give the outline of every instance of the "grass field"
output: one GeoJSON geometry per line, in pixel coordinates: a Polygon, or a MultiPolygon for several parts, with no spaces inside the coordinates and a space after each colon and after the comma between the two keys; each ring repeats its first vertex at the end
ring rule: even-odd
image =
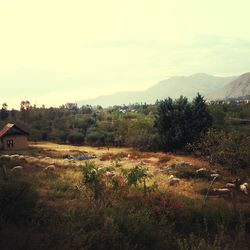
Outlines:
{"type": "MultiPolygon", "coordinates": [[[[152,177],[148,181],[149,186],[156,182],[160,191],[165,191],[177,193],[193,199],[204,199],[204,195],[199,192],[209,187],[212,180],[201,178],[181,178],[180,185],[176,186],[169,186],[168,181],[170,174],[179,174],[182,170],[170,171],[163,171],[169,166],[183,162],[191,164],[192,166],[191,172],[201,168],[206,168],[209,172],[217,171],[221,176],[218,180],[214,182],[213,187],[220,188],[224,187],[226,183],[236,179],[227,169],[220,166],[212,165],[202,159],[187,155],[182,155],[158,152],[143,152],[130,148],[116,148],[94,147],[63,145],[47,142],[39,142],[35,143],[31,143],[29,150],[22,152],[4,152],[4,154],[8,153],[13,154],[18,153],[25,156],[26,161],[19,164],[18,160],[10,163],[11,168],[15,165],[22,165],[24,168],[24,173],[31,177],[39,183],[39,191],[41,195],[41,199],[46,199],[54,196],[50,193],[53,191],[57,198],[52,199],[56,203],[61,203],[63,198],[63,203],[72,202],[72,198],[65,188],[64,192],[55,192],[55,186],[51,184],[51,180],[43,170],[47,166],[52,164],[56,166],[56,170],[54,173],[58,182],[66,182],[75,187],[81,181],[81,175],[79,166],[84,164],[86,161],[74,160],[68,160],[66,157],[84,155],[92,155],[97,158],[91,160],[98,166],[104,166],[113,167],[118,176],[122,169],[128,169],[134,166],[139,165],[147,168],[152,177]]],[[[241,194],[238,197],[241,207],[246,207],[250,206],[250,201],[249,196],[241,194]]],[[[230,197],[208,197],[212,200],[221,200],[226,201],[230,206],[230,197]]]]}
{"type": "Polygon", "coordinates": [[[237,196],[237,206],[238,216],[236,220],[232,212],[233,196],[209,196],[204,204],[205,190],[211,185],[210,173],[216,172],[220,174],[220,178],[214,182],[213,187],[221,188],[236,178],[225,167],[212,165],[202,159],[188,155],[174,154],[159,152],[143,152],[130,148],[113,148],[61,145],[48,142],[31,143],[28,150],[20,152],[1,152],[1,155],[11,155],[11,160],[1,160],[1,166],[6,165],[8,181],[3,180],[3,172],[0,173],[1,192],[9,191],[0,197],[4,201],[9,200],[9,208],[0,205],[0,209],[5,213],[5,220],[0,215],[0,244],[6,249],[182,249],[221,249],[225,246],[231,246],[224,249],[237,249],[243,241],[244,247],[249,244],[249,231],[246,235],[244,230],[239,229],[241,224],[240,217],[244,217],[243,227],[247,229],[250,224],[249,213],[250,203],[249,196],[239,192],[237,196]],[[97,167],[109,167],[115,172],[115,176],[123,180],[116,189],[109,181],[99,200],[94,200],[89,189],[83,183],[83,173],[81,168],[88,160],[75,160],[70,158],[77,156],[96,156],[91,161],[97,167]],[[121,174],[123,169],[130,169],[138,165],[148,170],[150,177],[146,182],[148,193],[146,198],[143,193],[143,182],[137,186],[129,187],[121,174]],[[36,205],[32,205],[34,193],[28,191],[25,197],[19,199],[17,192],[27,189],[27,181],[36,191],[38,196],[36,205]],[[173,186],[169,185],[169,178],[171,174],[180,178],[180,185],[173,186]],[[204,176],[195,176],[195,170],[205,167],[209,174],[204,176]],[[187,166],[179,169],[172,167],[184,162],[187,166]],[[10,171],[14,166],[23,166],[22,170],[10,171]],[[26,210],[30,207],[34,209],[31,217],[26,210]],[[46,167],[54,165],[55,169],[46,171],[46,167]],[[222,223],[227,233],[221,231],[222,223]],[[198,244],[201,248],[194,248],[198,244]],[[165,248],[167,243],[170,248],[165,248]],[[23,219],[27,217],[29,222],[23,219]]]}

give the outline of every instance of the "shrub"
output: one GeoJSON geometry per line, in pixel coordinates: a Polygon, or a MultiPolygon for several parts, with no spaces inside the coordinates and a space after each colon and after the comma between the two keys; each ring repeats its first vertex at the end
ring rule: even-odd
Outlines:
{"type": "Polygon", "coordinates": [[[94,162],[89,161],[87,162],[86,162],[84,166],[81,166],[81,168],[83,176],[83,182],[93,193],[95,200],[97,200],[100,196],[101,193],[105,187],[105,184],[102,178],[102,174],[104,173],[106,169],[97,169],[95,166],[94,162]]]}
{"type": "Polygon", "coordinates": [[[55,182],[53,186],[57,191],[65,192],[71,189],[70,184],[65,181],[63,181],[59,180],[55,182]]]}
{"type": "Polygon", "coordinates": [[[214,131],[216,130],[209,130],[201,139],[200,141],[193,145],[193,149],[195,152],[199,152],[204,156],[209,157],[210,163],[217,163],[225,165],[229,167],[232,171],[236,171],[240,167],[247,167],[250,161],[250,138],[243,136],[238,133],[234,132],[229,133],[214,131]]]}
{"type": "Polygon", "coordinates": [[[31,184],[26,181],[16,180],[11,181],[0,182],[0,213],[4,220],[8,222],[20,223],[28,221],[32,217],[38,198],[38,196],[36,191],[31,184]]]}
{"type": "Polygon", "coordinates": [[[84,134],[79,132],[76,130],[77,131],[73,131],[68,135],[68,139],[70,143],[75,144],[80,144],[84,142],[84,134]]]}

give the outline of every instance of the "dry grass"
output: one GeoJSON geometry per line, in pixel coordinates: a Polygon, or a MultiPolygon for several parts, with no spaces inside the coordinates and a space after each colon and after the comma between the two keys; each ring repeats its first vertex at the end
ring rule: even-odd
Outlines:
{"type": "MultiPolygon", "coordinates": [[[[218,166],[214,166],[205,161],[198,158],[186,155],[169,154],[158,152],[154,153],[137,151],[130,148],[107,148],[79,146],[63,145],[47,142],[40,142],[38,143],[31,143],[29,151],[20,152],[4,152],[4,154],[13,153],[23,154],[25,157],[25,162],[20,163],[24,168],[25,173],[35,182],[39,189],[40,195],[40,199],[45,200],[49,200],[50,203],[59,204],[77,203],[77,187],[81,181],[82,176],[79,167],[86,161],[75,161],[64,159],[65,155],[71,156],[76,155],[94,155],[97,157],[93,160],[97,166],[110,166],[115,167],[115,173],[120,174],[122,168],[127,169],[137,165],[141,165],[149,170],[152,177],[147,184],[149,186],[156,182],[160,191],[164,192],[168,191],[187,196],[193,199],[203,199],[204,197],[199,191],[209,187],[210,181],[198,179],[181,179],[179,187],[174,187],[169,186],[168,181],[169,173],[161,172],[160,169],[177,163],[184,162],[192,164],[195,169],[204,168],[211,170],[219,168],[220,172],[223,177],[220,181],[215,182],[214,187],[223,187],[227,181],[231,181],[234,177],[226,170],[218,166]],[[56,167],[56,171],[51,173],[45,173],[44,168],[53,163],[56,167]],[[63,191],[68,184],[70,190],[63,191]],[[116,164],[116,159],[119,159],[119,168],[116,164]]],[[[250,206],[249,196],[240,196],[239,199],[243,206],[250,206]]],[[[18,161],[10,165],[18,164],[18,161]]]]}

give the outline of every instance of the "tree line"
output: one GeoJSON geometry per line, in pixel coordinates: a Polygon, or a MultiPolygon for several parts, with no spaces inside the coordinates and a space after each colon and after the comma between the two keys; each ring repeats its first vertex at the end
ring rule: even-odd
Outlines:
{"type": "Polygon", "coordinates": [[[183,149],[186,145],[197,141],[209,128],[213,127],[219,130],[228,130],[239,127],[239,124],[230,124],[226,119],[228,115],[231,116],[240,115],[241,118],[249,115],[250,111],[249,106],[240,106],[234,107],[219,105],[208,105],[203,97],[199,94],[191,101],[182,96],[175,100],[168,98],[151,105],[145,103],[110,107],[105,109],[100,106],[95,107],[88,105],[80,107],[73,103],[68,103],[57,108],[36,107],[28,101],[22,101],[20,105],[20,110],[8,110],[8,105],[4,103],[0,111],[0,124],[2,128],[8,122],[15,123],[27,130],[30,134],[30,140],[35,141],[42,141],[46,140],[61,143],[97,146],[129,146],[145,150],[159,150],[172,151],[183,149]]]}

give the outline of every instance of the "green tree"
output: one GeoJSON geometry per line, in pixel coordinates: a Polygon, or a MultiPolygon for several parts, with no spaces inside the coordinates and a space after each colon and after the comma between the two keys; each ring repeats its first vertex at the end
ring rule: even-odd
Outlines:
{"type": "Polygon", "coordinates": [[[159,133],[161,146],[163,150],[174,151],[182,148],[188,143],[190,143],[199,138],[201,134],[207,131],[212,124],[212,118],[208,108],[203,97],[199,93],[190,104],[187,98],[182,96],[174,101],[170,98],[164,100],[157,103],[158,112],[155,124],[157,128],[159,133]]]}
{"type": "Polygon", "coordinates": [[[192,136],[193,140],[198,139],[201,135],[208,131],[208,130],[212,125],[213,120],[205,100],[203,96],[202,96],[198,93],[196,97],[193,99],[192,106],[192,131],[193,129],[192,136]]]}
{"type": "Polygon", "coordinates": [[[183,147],[186,143],[190,141],[191,137],[191,129],[192,113],[192,109],[190,104],[186,98],[181,96],[180,98],[173,101],[171,98],[166,99],[157,103],[158,113],[156,119],[155,126],[157,127],[160,139],[161,146],[163,150],[174,151],[183,147]]]}
{"type": "Polygon", "coordinates": [[[74,130],[68,135],[68,139],[70,143],[75,144],[82,144],[84,141],[84,135],[81,133],[77,131],[79,130],[74,130]]]}
{"type": "Polygon", "coordinates": [[[82,172],[83,176],[83,182],[93,193],[95,201],[96,200],[98,200],[101,194],[105,187],[105,184],[102,177],[103,175],[107,170],[106,168],[96,168],[94,162],[89,161],[87,162],[86,162],[84,166],[81,167],[82,172]]]}
{"type": "Polygon", "coordinates": [[[0,117],[2,120],[6,120],[7,119],[9,115],[8,110],[8,105],[5,103],[2,104],[2,109],[0,111],[0,117]]]}

